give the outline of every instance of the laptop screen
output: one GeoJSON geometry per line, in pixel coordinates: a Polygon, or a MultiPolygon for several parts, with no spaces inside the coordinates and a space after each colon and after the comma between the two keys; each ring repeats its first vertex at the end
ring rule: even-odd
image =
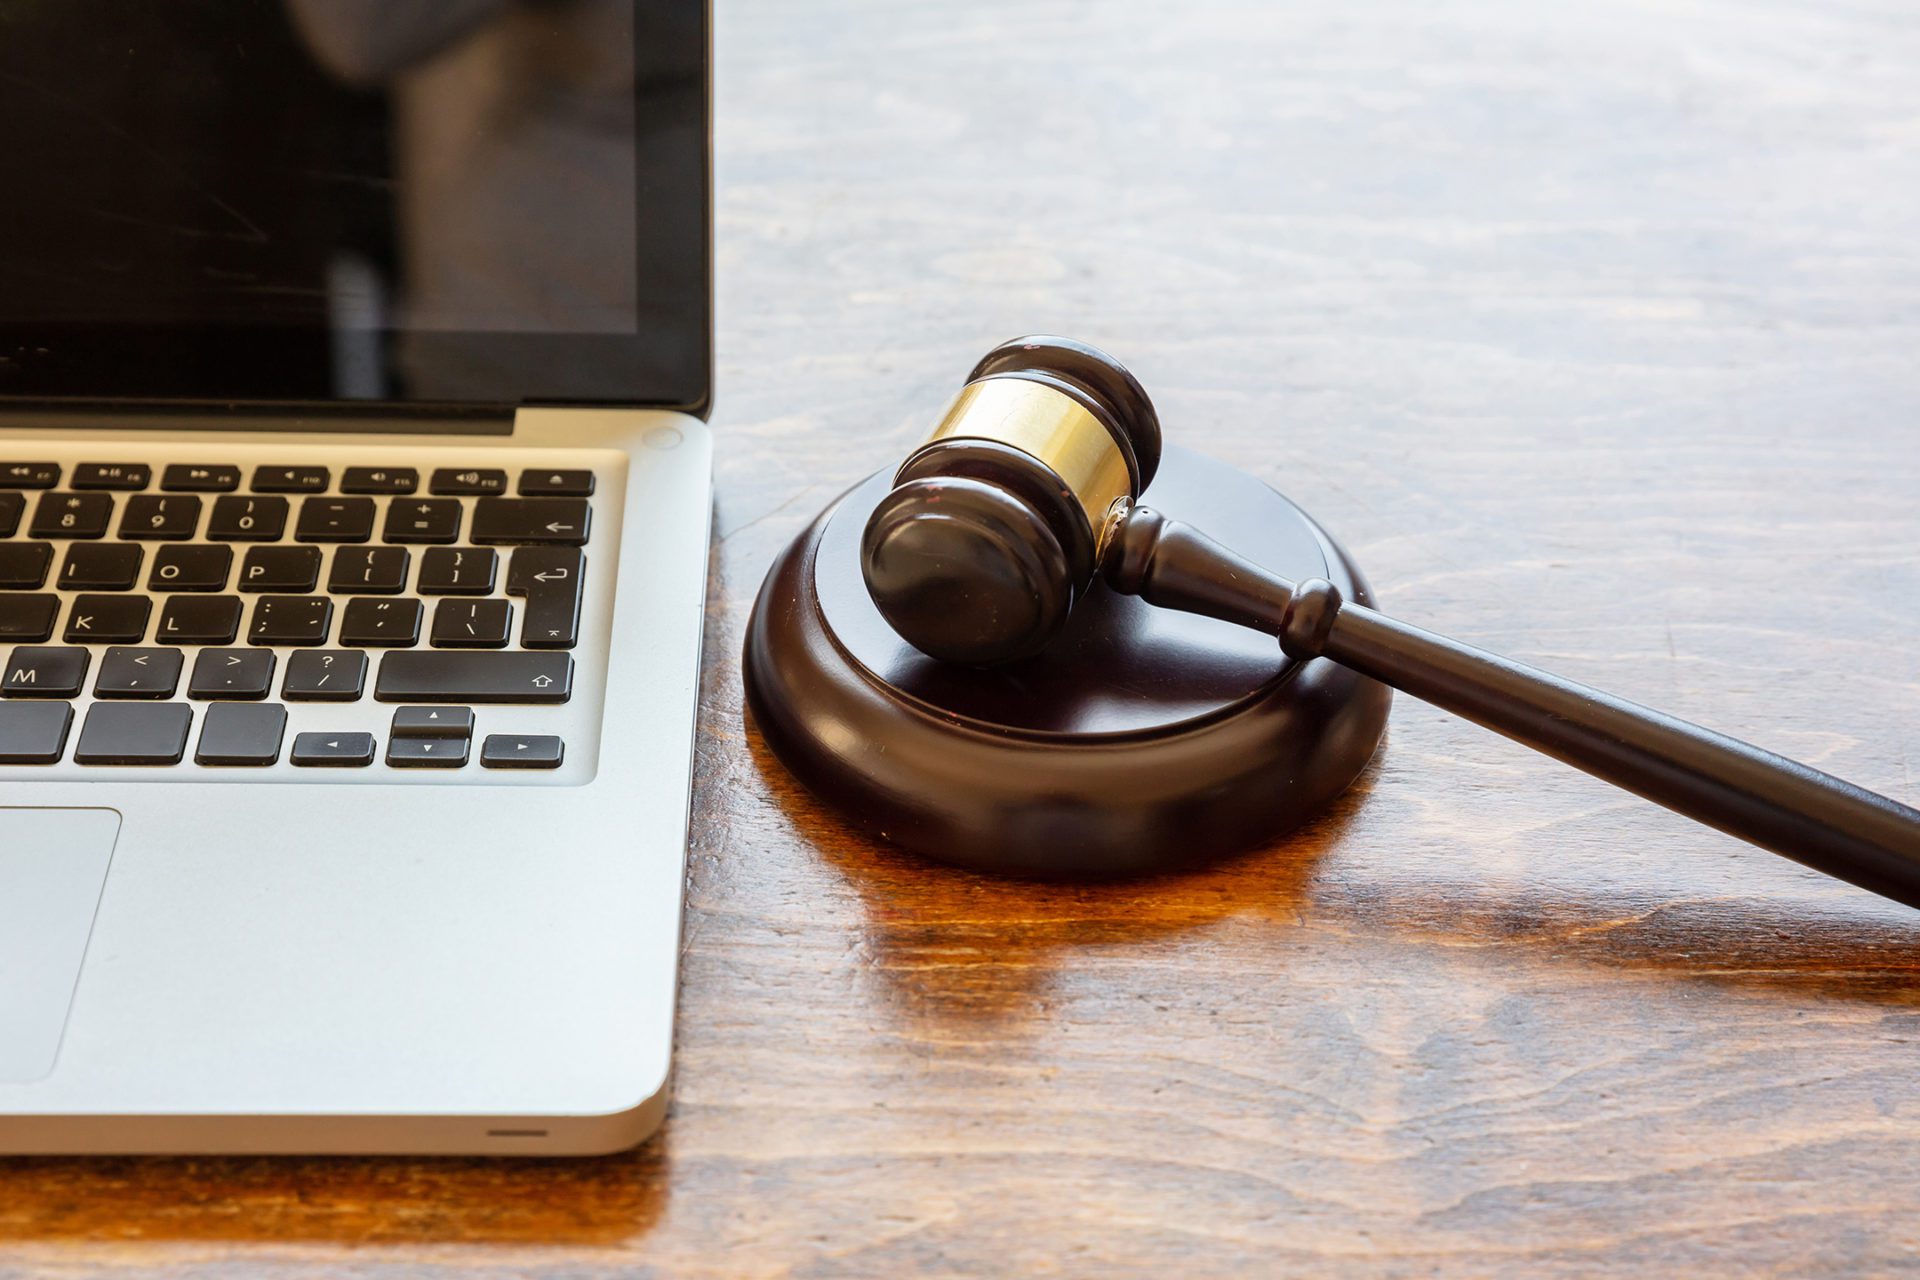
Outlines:
{"type": "Polygon", "coordinates": [[[39,399],[436,403],[608,402],[704,407],[709,383],[708,113],[706,0],[0,0],[0,396],[39,399]]]}

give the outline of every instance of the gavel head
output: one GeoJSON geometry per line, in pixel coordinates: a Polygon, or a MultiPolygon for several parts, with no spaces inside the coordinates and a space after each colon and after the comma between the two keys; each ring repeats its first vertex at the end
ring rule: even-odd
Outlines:
{"type": "Polygon", "coordinates": [[[1076,600],[1093,582],[1101,530],[1116,502],[1139,498],[1158,466],[1162,444],[1156,412],[1141,385],[1119,362],[1093,347],[1058,337],[1032,336],[1001,344],[979,362],[933,432],[906,460],[863,531],[862,571],[876,608],[903,639],[935,659],[980,666],[1017,660],[1039,651],[1062,629],[1076,600]]]}

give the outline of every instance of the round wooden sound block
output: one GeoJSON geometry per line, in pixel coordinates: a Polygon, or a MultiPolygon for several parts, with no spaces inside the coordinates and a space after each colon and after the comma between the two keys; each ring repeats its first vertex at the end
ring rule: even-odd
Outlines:
{"type": "MultiPolygon", "coordinates": [[[[801,782],[852,822],[886,840],[936,859],[988,871],[1050,878],[1131,876],[1178,869],[1269,840],[1313,816],[1350,784],[1371,756],[1383,731],[1390,697],[1385,687],[1320,658],[1300,664],[1283,656],[1274,638],[1214,620],[1157,609],[1096,584],[1074,610],[1066,632],[1039,657],[985,671],[937,663],[901,642],[870,603],[860,571],[859,542],[868,515],[890,488],[890,475],[880,473],[843,495],[781,555],[761,589],[748,629],[744,665],[748,708],[769,746],[801,782]]],[[[1147,502],[1159,511],[1195,525],[1245,558],[1289,579],[1327,578],[1351,601],[1372,602],[1365,580],[1338,545],[1302,511],[1259,480],[1190,451],[1168,448],[1147,502]]]]}

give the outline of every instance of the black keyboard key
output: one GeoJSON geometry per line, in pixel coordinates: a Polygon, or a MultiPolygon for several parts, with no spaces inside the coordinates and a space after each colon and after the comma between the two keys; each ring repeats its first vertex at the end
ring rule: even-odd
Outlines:
{"type": "Polygon", "coordinates": [[[419,475],[415,468],[351,467],[344,472],[340,488],[346,494],[405,495],[415,493],[419,484],[419,475]]]}
{"type": "Polygon", "coordinates": [[[37,538],[97,539],[105,536],[111,523],[115,501],[111,494],[92,493],[51,492],[40,495],[30,527],[30,536],[37,538]]]}
{"type": "Polygon", "coordinates": [[[574,668],[573,658],[567,654],[517,651],[495,652],[398,651],[386,654],[380,664],[375,695],[381,702],[483,704],[560,704],[570,700],[574,668]]]}
{"type": "Polygon", "coordinates": [[[202,508],[201,498],[190,495],[138,495],[129,499],[119,527],[119,535],[122,539],[144,540],[185,541],[193,537],[198,527],[202,508]]]}
{"type": "Polygon", "coordinates": [[[443,544],[458,541],[463,514],[461,503],[453,500],[422,499],[390,503],[383,531],[383,539],[389,543],[443,544]]]}
{"type": "Polygon", "coordinates": [[[22,493],[7,491],[0,491],[0,538],[10,537],[17,531],[26,507],[26,500],[22,493]]]}
{"type": "Polygon", "coordinates": [[[233,553],[230,547],[210,545],[166,546],[157,549],[148,582],[149,590],[167,592],[217,592],[225,589],[232,565],[233,553]]]}
{"type": "Polygon", "coordinates": [[[228,645],[237,637],[241,619],[242,605],[238,597],[227,595],[207,596],[174,596],[167,599],[154,635],[154,641],[172,645],[228,645]]]}
{"type": "Polygon", "coordinates": [[[423,595],[490,595],[494,589],[497,573],[497,552],[484,549],[436,547],[425,552],[417,589],[423,595]]]}
{"type": "Polygon", "coordinates": [[[207,539],[217,541],[277,541],[284,533],[290,506],[285,498],[231,495],[218,498],[215,503],[206,533],[207,539]]]}
{"type": "Polygon", "coordinates": [[[494,734],[487,737],[482,744],[480,762],[483,768],[545,770],[557,769],[564,763],[564,742],[558,736],[494,734]]]}
{"type": "Polygon", "coordinates": [[[437,603],[433,617],[432,644],[438,648],[485,649],[505,648],[511,639],[512,607],[509,601],[498,599],[457,600],[445,599],[437,603]]]}
{"type": "Polygon", "coordinates": [[[88,712],[73,758],[82,765],[174,765],[184,757],[192,719],[192,709],[180,703],[96,702],[88,712]]]}
{"type": "Polygon", "coordinates": [[[122,543],[77,543],[68,548],[58,580],[61,589],[77,591],[129,591],[137,584],[144,555],[143,547],[122,543]]]}
{"type": "Polygon", "coordinates": [[[369,733],[340,733],[309,732],[296,735],[290,758],[295,767],[370,767],[375,757],[375,738],[369,733]]]}
{"type": "Polygon", "coordinates": [[[0,705],[0,765],[45,765],[57,763],[63,754],[73,718],[73,708],[65,702],[21,702],[0,705]]]}
{"type": "Polygon", "coordinates": [[[423,615],[422,603],[416,599],[378,599],[364,598],[351,600],[346,606],[339,638],[340,644],[364,648],[405,648],[419,644],[423,615]]]}
{"type": "Polygon", "coordinates": [[[522,473],[517,490],[521,496],[588,497],[595,492],[595,476],[591,470],[542,470],[530,469],[522,473]]]}
{"type": "Polygon", "coordinates": [[[144,464],[82,463],[76,465],[70,483],[75,490],[103,490],[136,492],[146,489],[152,481],[151,467],[144,464]]]}
{"type": "Polygon", "coordinates": [[[475,504],[471,540],[477,544],[542,544],[581,546],[589,540],[590,504],[582,499],[541,498],[524,499],[500,498],[482,500],[475,504]]]}
{"type": "Polygon", "coordinates": [[[46,543],[0,543],[0,590],[36,590],[45,584],[53,557],[53,547],[46,543]]]}
{"type": "Polygon", "coordinates": [[[397,708],[391,721],[390,737],[433,738],[471,738],[474,729],[475,715],[471,708],[442,706],[416,706],[397,708]]]}
{"type": "Polygon", "coordinates": [[[364,693],[368,662],[366,653],[347,650],[301,650],[290,655],[282,688],[283,697],[292,701],[331,701],[348,702],[360,699],[364,693]]]}
{"type": "Polygon", "coordinates": [[[314,590],[319,582],[322,554],[317,547],[254,547],[247,551],[236,586],[239,590],[251,592],[306,593],[314,590]]]}
{"type": "Polygon", "coordinates": [[[0,695],[9,698],[45,698],[60,699],[76,697],[84,689],[91,658],[90,652],[83,648],[23,647],[14,650],[4,669],[4,678],[0,680],[0,695]]]}
{"type": "Polygon", "coordinates": [[[506,471],[490,469],[463,469],[443,468],[433,472],[430,485],[431,492],[437,495],[450,495],[467,496],[504,494],[508,488],[506,471]]]}
{"type": "Polygon", "coordinates": [[[375,505],[370,498],[358,497],[336,498],[308,498],[302,505],[295,533],[296,539],[303,542],[330,543],[360,543],[371,539],[375,521],[375,505]]]}
{"type": "Polygon", "coordinates": [[[270,693],[275,665],[275,654],[265,649],[207,649],[197,656],[188,687],[188,697],[195,700],[264,700],[270,693]]]}
{"type": "Polygon", "coordinates": [[[331,630],[333,604],[325,597],[279,596],[263,596],[254,606],[248,637],[249,643],[259,646],[317,646],[327,643],[331,630]]]}
{"type": "Polygon", "coordinates": [[[165,491],[200,493],[229,493],[239,489],[242,471],[236,466],[189,464],[168,465],[162,476],[161,487],[165,491]]]}
{"type": "Polygon", "coordinates": [[[331,485],[331,473],[327,468],[312,466],[261,466],[254,471],[252,489],[258,493],[322,493],[331,485]]]}
{"type": "Polygon", "coordinates": [[[174,696],[183,668],[183,653],[178,649],[113,647],[104,654],[94,688],[96,698],[125,699],[165,699],[174,696]]]}
{"type": "Polygon", "coordinates": [[[328,581],[328,591],[344,595],[367,594],[398,594],[405,589],[410,566],[411,555],[404,547],[369,547],[365,548],[343,548],[335,553],[328,581]]]}
{"type": "Polygon", "coordinates": [[[0,463],[0,488],[11,489],[51,489],[60,482],[61,467],[55,463],[0,463]]]}
{"type": "Polygon", "coordinates": [[[41,643],[51,638],[60,603],[59,597],[51,594],[17,595],[0,595],[0,642],[41,643]]]}
{"type": "Polygon", "coordinates": [[[468,763],[470,745],[468,739],[416,738],[390,738],[385,762],[393,768],[460,768],[468,763]]]}
{"type": "Polygon", "coordinates": [[[68,644],[135,644],[144,639],[151,611],[151,600],[143,595],[83,595],[75,596],[71,605],[63,638],[68,644]]]}
{"type": "Polygon", "coordinates": [[[532,649],[569,649],[578,645],[585,558],[580,550],[573,548],[521,548],[513,552],[507,583],[507,593],[528,598],[521,633],[521,646],[532,649]]]}
{"type": "Polygon", "coordinates": [[[287,711],[282,705],[268,703],[220,703],[206,709],[195,755],[195,762],[202,765],[240,767],[266,767],[277,762],[287,723],[287,711]]]}

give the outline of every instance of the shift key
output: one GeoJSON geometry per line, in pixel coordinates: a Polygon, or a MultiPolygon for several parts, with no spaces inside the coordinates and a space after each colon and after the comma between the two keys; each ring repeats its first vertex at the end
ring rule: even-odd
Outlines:
{"type": "Polygon", "coordinates": [[[570,700],[574,666],[573,658],[565,653],[506,651],[445,651],[391,652],[382,657],[376,687],[375,698],[382,702],[487,704],[491,703],[560,704],[570,700]]]}

